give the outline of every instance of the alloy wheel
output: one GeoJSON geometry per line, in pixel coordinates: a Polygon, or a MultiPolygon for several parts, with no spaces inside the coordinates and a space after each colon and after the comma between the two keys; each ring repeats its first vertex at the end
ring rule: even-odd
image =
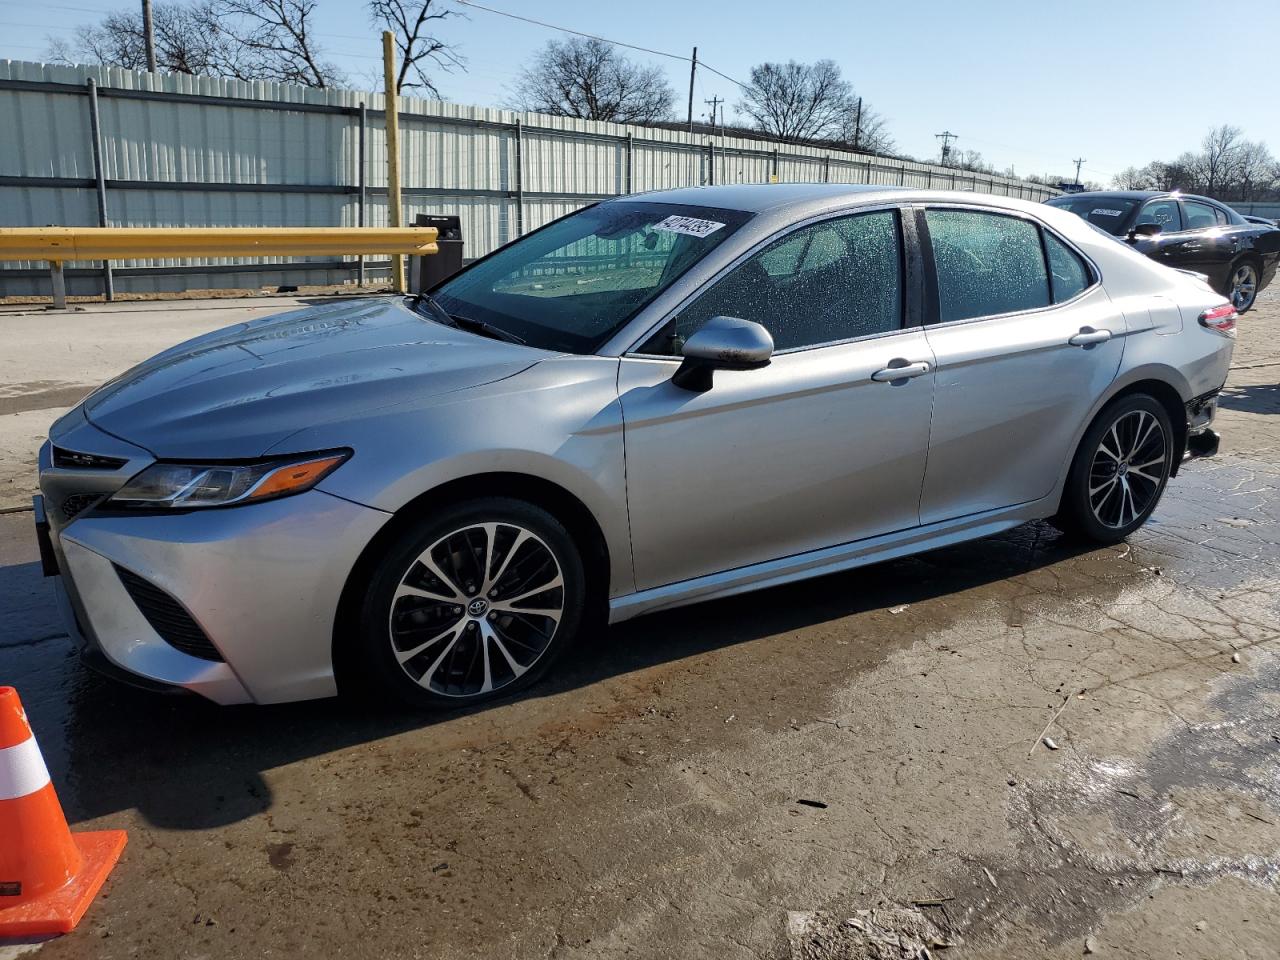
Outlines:
{"type": "Polygon", "coordinates": [[[1257,273],[1251,264],[1246,263],[1240,265],[1233,274],[1231,282],[1230,298],[1233,305],[1239,312],[1249,309],[1252,305],[1257,293],[1257,273]]]}
{"type": "Polygon", "coordinates": [[[390,641],[397,663],[414,682],[440,696],[465,697],[487,694],[509,685],[529,670],[548,649],[564,615],[565,590],[561,566],[552,550],[535,533],[512,523],[490,522],[468,525],[441,537],[418,556],[401,580],[392,599],[389,622],[390,641]]]}
{"type": "Polygon", "coordinates": [[[1099,522],[1112,529],[1126,528],[1147,512],[1157,498],[1166,477],[1169,446],[1164,427],[1154,415],[1144,410],[1135,410],[1120,416],[1102,436],[1090,467],[1088,495],[1091,509],[1099,522]]]}

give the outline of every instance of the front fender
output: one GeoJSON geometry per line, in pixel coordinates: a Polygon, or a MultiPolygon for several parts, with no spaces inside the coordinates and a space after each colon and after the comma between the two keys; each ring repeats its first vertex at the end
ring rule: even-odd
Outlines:
{"type": "Polygon", "coordinates": [[[566,356],[544,361],[510,378],[419,404],[406,404],[301,431],[289,438],[286,452],[343,447],[354,449],[354,457],[317,486],[325,492],[393,514],[420,496],[453,481],[491,473],[522,473],[557,485],[581,501],[592,514],[604,535],[611,559],[610,592],[616,596],[634,590],[625,488],[622,415],[617,393],[617,358],[566,356]]]}

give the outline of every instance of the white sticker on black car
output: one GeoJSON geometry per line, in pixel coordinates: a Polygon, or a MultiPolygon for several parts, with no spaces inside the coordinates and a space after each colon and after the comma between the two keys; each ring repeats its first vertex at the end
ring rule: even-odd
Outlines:
{"type": "Polygon", "coordinates": [[[699,237],[705,237],[724,227],[724,223],[677,215],[673,215],[654,225],[654,229],[699,237]]]}
{"type": "Polygon", "coordinates": [[[1090,215],[1121,216],[1124,211],[1104,208],[1095,208],[1090,213],[1090,215]]]}

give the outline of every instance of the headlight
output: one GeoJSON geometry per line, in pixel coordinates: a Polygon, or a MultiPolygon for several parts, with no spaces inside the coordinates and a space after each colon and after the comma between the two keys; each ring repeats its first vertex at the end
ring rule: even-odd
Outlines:
{"type": "Polygon", "coordinates": [[[332,451],[327,453],[277,458],[249,464],[189,463],[155,463],[134,477],[108,501],[107,507],[166,509],[184,509],[225,506],[259,501],[300,493],[311,488],[350,456],[350,451],[332,451]]]}

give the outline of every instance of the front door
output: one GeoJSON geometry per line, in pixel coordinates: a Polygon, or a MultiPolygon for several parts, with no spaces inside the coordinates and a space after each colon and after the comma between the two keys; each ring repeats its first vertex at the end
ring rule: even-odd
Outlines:
{"type": "Polygon", "coordinates": [[[754,253],[680,310],[670,322],[621,363],[619,389],[624,419],[628,500],[637,588],[647,589],[917,525],[933,398],[932,355],[922,329],[905,326],[903,250],[898,211],[892,209],[830,218],[796,228],[754,253]],[[696,394],[671,384],[681,342],[716,314],[741,317],[764,324],[776,340],[772,365],[752,371],[717,371],[710,391],[696,394]],[[891,377],[883,371],[908,364],[913,376],[891,377]]]}
{"type": "Polygon", "coordinates": [[[1126,330],[1123,312],[1113,305],[1085,260],[1057,236],[1030,219],[1005,213],[939,208],[923,213],[933,257],[937,311],[926,331],[936,358],[936,399],[927,471],[921,501],[921,523],[931,523],[1032,501],[1052,493],[1072,452],[1071,443],[1092,406],[1117,374],[1126,330]]]}

